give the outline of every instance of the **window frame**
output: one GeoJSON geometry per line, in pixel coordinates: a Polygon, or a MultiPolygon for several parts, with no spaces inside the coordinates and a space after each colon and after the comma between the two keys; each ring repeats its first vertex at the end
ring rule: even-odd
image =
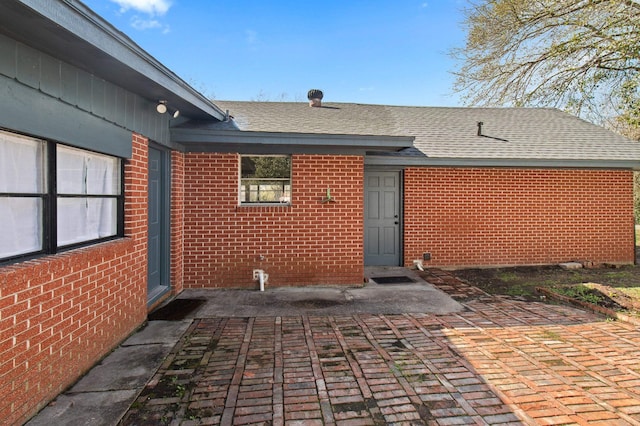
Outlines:
{"type": "Polygon", "coordinates": [[[0,258],[0,265],[19,262],[45,255],[60,253],[70,250],[124,237],[124,216],[125,180],[124,170],[125,160],[119,157],[32,136],[23,134],[6,129],[0,128],[0,132],[19,137],[23,137],[42,144],[44,153],[42,162],[43,186],[41,193],[15,193],[7,192],[0,193],[0,199],[17,197],[40,198],[42,202],[42,216],[38,218],[40,227],[42,231],[42,245],[41,249],[6,257],[0,258]],[[118,189],[116,194],[59,194],[57,188],[57,146],[70,148],[115,159],[118,163],[118,189]],[[59,198],[116,199],[116,234],[76,242],[64,245],[58,245],[57,231],[58,219],[58,202],[59,198]]]}
{"type": "MultiPolygon", "coordinates": [[[[260,154],[256,155],[248,154],[239,154],[238,179],[238,206],[291,206],[292,202],[293,185],[292,184],[292,155],[282,154],[260,154]],[[243,167],[242,169],[243,158],[254,158],[257,157],[282,158],[288,158],[289,173],[289,177],[273,178],[243,178],[243,167]],[[283,181],[283,189],[288,185],[288,199],[285,201],[243,201],[243,190],[245,186],[242,182],[246,180],[282,181],[283,181]]],[[[287,194],[286,190],[283,190],[283,197],[287,194]]]]}

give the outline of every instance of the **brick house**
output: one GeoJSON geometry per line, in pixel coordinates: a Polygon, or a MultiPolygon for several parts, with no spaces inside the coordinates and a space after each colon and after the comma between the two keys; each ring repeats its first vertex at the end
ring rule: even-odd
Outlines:
{"type": "Polygon", "coordinates": [[[485,265],[545,264],[576,259],[598,262],[634,263],[632,171],[640,166],[640,146],[608,131],[553,109],[486,109],[402,107],[352,104],[227,102],[212,103],[77,0],[39,2],[12,0],[0,3],[0,189],[0,221],[4,226],[0,247],[0,415],[8,424],[27,420],[144,322],[149,310],[185,288],[256,288],[253,269],[262,269],[269,274],[268,286],[339,284],[362,284],[365,265],[411,265],[418,258],[427,266],[455,267],[485,265]]]}
{"type": "Polygon", "coordinates": [[[632,170],[638,167],[640,144],[555,109],[410,107],[321,102],[314,107],[302,102],[215,102],[231,114],[230,120],[214,123],[183,123],[172,130],[172,138],[187,150],[185,183],[190,189],[185,196],[184,285],[191,287],[253,286],[251,270],[258,267],[269,273],[271,285],[358,283],[366,265],[412,265],[417,259],[427,266],[448,267],[549,264],[572,260],[633,264],[635,256],[632,170]],[[239,160],[256,155],[288,155],[291,161],[290,194],[285,203],[257,203],[236,192],[244,179],[235,172],[239,160]],[[195,164],[198,172],[188,172],[195,164]]]}

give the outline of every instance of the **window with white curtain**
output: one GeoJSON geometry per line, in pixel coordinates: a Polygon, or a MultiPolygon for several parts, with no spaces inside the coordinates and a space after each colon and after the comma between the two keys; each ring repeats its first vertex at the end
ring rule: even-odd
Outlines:
{"type": "Polygon", "coordinates": [[[0,261],[16,259],[39,253],[54,253],[60,249],[86,244],[122,235],[123,224],[122,165],[118,158],[23,136],[0,130],[0,221],[6,228],[0,239],[0,261]]]}
{"type": "Polygon", "coordinates": [[[57,213],[58,218],[67,218],[57,222],[57,246],[64,246],[81,242],[117,235],[117,197],[120,191],[120,178],[119,160],[113,157],[97,154],[82,150],[58,145],[56,149],[57,213]]]}
{"type": "Polygon", "coordinates": [[[0,131],[0,223],[3,229],[0,235],[0,259],[43,250],[43,212],[46,189],[45,174],[45,143],[38,140],[0,131]]]}

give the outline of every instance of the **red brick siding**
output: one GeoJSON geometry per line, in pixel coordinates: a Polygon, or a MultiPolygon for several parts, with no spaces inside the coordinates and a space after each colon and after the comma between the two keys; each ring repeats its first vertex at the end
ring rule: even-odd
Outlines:
{"type": "Polygon", "coordinates": [[[185,287],[235,287],[254,288],[258,285],[252,278],[252,269],[264,269],[269,275],[267,286],[285,286],[319,284],[360,284],[363,279],[363,158],[358,156],[296,155],[292,156],[292,206],[238,207],[239,156],[235,154],[190,153],[185,155],[185,178],[184,277],[185,287]],[[329,187],[337,203],[320,203],[329,187]]]}
{"type": "Polygon", "coordinates": [[[125,166],[125,220],[126,238],[20,263],[0,268],[0,384],[0,417],[5,424],[19,424],[26,420],[77,379],[146,319],[147,140],[134,134],[133,139],[133,157],[125,166]]]}
{"type": "Polygon", "coordinates": [[[634,259],[634,233],[632,173],[628,171],[594,170],[413,168],[405,171],[405,265],[411,265],[414,259],[421,259],[423,252],[430,252],[433,259],[424,265],[455,267],[459,266],[538,264],[549,264],[564,261],[579,260],[632,263],[634,259]]]}
{"type": "Polygon", "coordinates": [[[184,154],[176,151],[171,151],[171,201],[170,224],[171,253],[170,254],[171,258],[170,279],[173,294],[179,294],[184,288],[183,280],[184,268],[183,270],[184,212],[184,179],[185,175],[184,166],[184,154]]]}

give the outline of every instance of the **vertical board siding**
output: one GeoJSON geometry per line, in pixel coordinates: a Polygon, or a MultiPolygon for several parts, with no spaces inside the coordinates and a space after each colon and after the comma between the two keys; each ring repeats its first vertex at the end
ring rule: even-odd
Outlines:
{"type": "Polygon", "coordinates": [[[59,60],[45,53],[0,34],[0,74],[51,98],[56,99],[99,118],[151,138],[158,143],[166,145],[169,143],[168,123],[171,114],[158,114],[155,110],[157,100],[148,100],[116,86],[102,78],[59,60]]]}

